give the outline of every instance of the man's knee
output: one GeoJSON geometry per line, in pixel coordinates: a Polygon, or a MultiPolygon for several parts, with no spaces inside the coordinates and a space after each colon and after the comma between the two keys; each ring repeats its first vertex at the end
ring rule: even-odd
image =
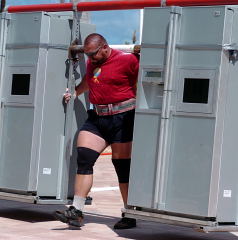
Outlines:
{"type": "Polygon", "coordinates": [[[125,159],[112,159],[112,162],[115,168],[118,178],[119,183],[128,183],[129,181],[130,167],[131,159],[129,158],[125,159]]]}
{"type": "Polygon", "coordinates": [[[93,167],[96,161],[100,154],[96,151],[85,147],[77,147],[78,155],[77,161],[78,167],[77,174],[87,175],[92,174],[93,174],[93,167]]]}

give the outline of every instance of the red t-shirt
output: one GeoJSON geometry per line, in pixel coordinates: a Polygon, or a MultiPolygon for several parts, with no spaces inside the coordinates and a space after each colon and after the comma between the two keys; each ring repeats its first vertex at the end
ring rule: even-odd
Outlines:
{"type": "Polygon", "coordinates": [[[103,64],[99,65],[93,65],[88,59],[87,65],[87,69],[86,78],[89,88],[89,99],[91,103],[96,104],[107,104],[121,102],[127,100],[131,98],[135,98],[136,94],[136,86],[138,74],[139,64],[139,60],[137,56],[133,54],[123,52],[118,50],[112,49],[111,53],[108,59],[103,64]]]}

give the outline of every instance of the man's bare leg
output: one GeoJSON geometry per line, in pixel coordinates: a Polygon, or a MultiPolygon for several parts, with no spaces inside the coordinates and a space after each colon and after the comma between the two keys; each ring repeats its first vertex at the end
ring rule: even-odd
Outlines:
{"type": "MultiPolygon", "coordinates": [[[[80,131],[77,142],[77,147],[83,147],[88,148],[97,152],[100,153],[107,147],[107,144],[104,139],[90,132],[86,131],[80,131]]],[[[87,196],[92,186],[93,182],[93,174],[88,175],[78,174],[77,173],[75,180],[75,194],[74,198],[78,198],[74,201],[73,205],[77,205],[81,211],[83,206],[79,207],[79,205],[83,205],[76,202],[82,200],[83,201],[87,196]]]]}
{"type": "MultiPolygon", "coordinates": [[[[75,193],[73,202],[73,206],[70,206],[67,210],[63,211],[55,211],[55,217],[62,222],[66,223],[72,226],[80,227],[83,216],[82,211],[85,204],[86,197],[90,190],[92,186],[93,180],[93,174],[77,174],[75,181],[75,193]]],[[[92,157],[93,161],[94,162],[102,151],[104,150],[107,145],[104,139],[90,132],[86,131],[80,131],[78,138],[77,145],[80,149],[82,146],[81,153],[84,159],[86,155],[86,160],[87,162],[87,154],[92,157]]],[[[86,171],[92,172],[90,166],[90,170],[82,169],[86,171]]]]}
{"type": "MultiPolygon", "coordinates": [[[[132,142],[127,142],[129,143],[114,143],[111,145],[112,149],[112,159],[128,159],[131,158],[131,154],[132,142]]],[[[126,207],[128,196],[128,183],[119,183],[119,186],[123,202],[126,207]]],[[[121,160],[117,160],[119,161],[121,160]]]]}
{"type": "MultiPolygon", "coordinates": [[[[119,176],[121,171],[125,170],[125,172],[123,172],[121,178],[122,176],[121,181],[128,181],[128,177],[127,175],[129,170],[128,168],[130,164],[125,162],[122,163],[122,165],[119,164],[115,161],[130,161],[131,156],[131,152],[132,142],[127,142],[129,143],[116,143],[112,144],[112,157],[115,168],[119,171],[119,176]]],[[[127,218],[122,215],[122,218],[114,225],[114,229],[127,229],[131,228],[136,227],[136,220],[132,218],[127,218]]],[[[121,194],[124,204],[125,208],[127,206],[128,194],[128,182],[123,182],[119,183],[119,185],[120,190],[121,194]]]]}
{"type": "Polygon", "coordinates": [[[75,185],[74,189],[75,191],[75,195],[77,195],[86,198],[92,186],[93,182],[93,175],[85,175],[77,174],[75,180],[75,185]]]}

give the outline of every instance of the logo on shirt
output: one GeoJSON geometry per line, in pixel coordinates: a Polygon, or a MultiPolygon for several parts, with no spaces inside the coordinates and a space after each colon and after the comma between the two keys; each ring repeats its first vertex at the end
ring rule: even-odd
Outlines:
{"type": "Polygon", "coordinates": [[[94,83],[99,83],[99,82],[98,78],[101,73],[101,68],[95,68],[93,72],[94,75],[93,78],[94,83]]]}

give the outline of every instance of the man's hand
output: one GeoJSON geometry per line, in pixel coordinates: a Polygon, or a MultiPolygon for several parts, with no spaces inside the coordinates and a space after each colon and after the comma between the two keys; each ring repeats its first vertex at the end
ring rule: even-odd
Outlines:
{"type": "Polygon", "coordinates": [[[65,103],[67,104],[70,100],[72,96],[72,95],[73,94],[69,93],[69,89],[67,88],[66,87],[66,91],[63,96],[64,98],[65,103]]]}
{"type": "Polygon", "coordinates": [[[135,45],[133,51],[134,54],[140,54],[141,49],[141,45],[135,45]]]}
{"type": "Polygon", "coordinates": [[[83,47],[79,45],[77,44],[79,44],[78,39],[75,39],[71,44],[68,49],[68,57],[70,60],[77,61],[79,60],[79,58],[78,54],[85,52],[84,51],[83,47]]]}

